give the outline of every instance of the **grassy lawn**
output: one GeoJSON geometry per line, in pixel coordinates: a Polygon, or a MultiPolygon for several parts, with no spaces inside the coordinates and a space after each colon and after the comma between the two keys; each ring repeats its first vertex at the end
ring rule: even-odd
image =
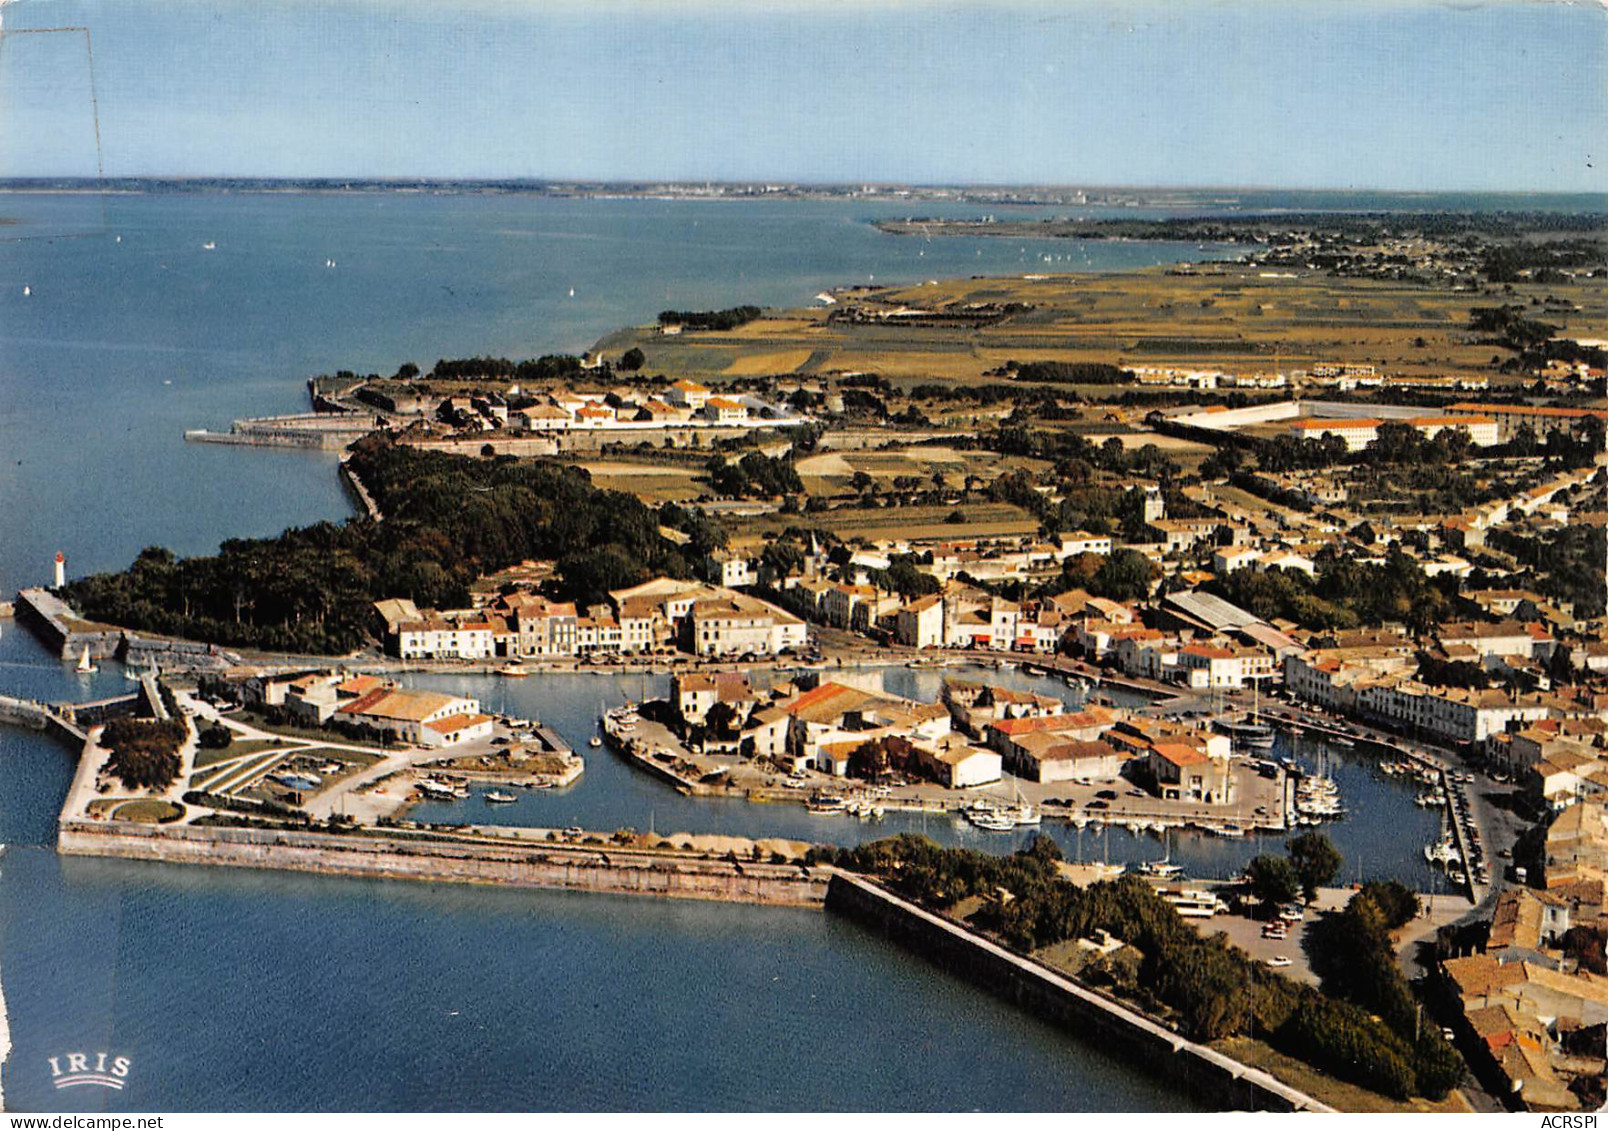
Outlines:
{"type": "Polygon", "coordinates": [[[217,792],[227,792],[267,771],[286,756],[283,751],[273,751],[204,775],[192,775],[191,788],[217,792]]]}
{"type": "Polygon", "coordinates": [[[341,762],[355,769],[365,768],[381,760],[379,756],[358,751],[326,747],[312,747],[307,749],[294,751],[295,756],[322,762],[341,762]]]}
{"type": "Polygon", "coordinates": [[[241,722],[273,734],[314,742],[328,742],[332,737],[330,732],[315,728],[298,727],[293,724],[269,724],[262,715],[250,711],[246,711],[232,717],[238,718],[241,722]]]}
{"type": "Polygon", "coordinates": [[[146,823],[159,823],[176,819],[184,815],[184,807],[167,800],[142,799],[123,803],[113,810],[112,815],[113,819],[146,823]]]}
{"type": "Polygon", "coordinates": [[[289,741],[266,739],[236,739],[226,748],[220,750],[197,747],[194,766],[197,770],[223,762],[272,749],[276,749],[290,745],[289,741]]]}

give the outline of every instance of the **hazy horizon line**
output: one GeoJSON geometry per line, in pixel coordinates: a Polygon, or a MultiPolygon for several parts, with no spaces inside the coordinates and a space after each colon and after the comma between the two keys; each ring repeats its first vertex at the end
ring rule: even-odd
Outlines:
{"type": "Polygon", "coordinates": [[[1325,186],[1261,184],[1226,184],[1018,181],[766,178],[631,177],[362,174],[270,175],[235,173],[141,173],[96,175],[75,174],[65,175],[41,174],[0,177],[0,187],[44,184],[107,185],[133,182],[283,184],[344,183],[374,185],[429,185],[592,186],[603,188],[669,187],[674,188],[776,186],[784,190],[830,189],[860,187],[876,190],[963,190],[982,191],[1033,190],[1173,193],[1275,193],[1383,194],[1405,196],[1463,195],[1476,196],[1539,196],[1608,197],[1608,191],[1583,189],[1489,188],[1438,187],[1429,189],[1380,186],[1325,186]]]}

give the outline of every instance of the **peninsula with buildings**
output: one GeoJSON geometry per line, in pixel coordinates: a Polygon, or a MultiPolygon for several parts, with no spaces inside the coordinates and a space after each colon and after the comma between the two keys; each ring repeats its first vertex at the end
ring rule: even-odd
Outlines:
{"type": "Polygon", "coordinates": [[[952,961],[992,986],[1147,1041],[1164,1032],[1202,1066],[1218,1056],[1268,1075],[1232,1103],[1286,1107],[1449,1104],[1466,1078],[1512,1107],[1596,1110],[1608,1075],[1608,540],[1608,412],[1601,226],[1512,216],[1483,226],[1303,217],[1300,240],[1233,242],[1227,258],[1126,275],[1083,275],[1051,253],[1027,275],[832,289],[804,309],[673,311],[606,337],[583,356],[458,359],[312,377],[309,412],[190,434],[190,440],[336,448],[360,514],[188,559],[148,549],[126,570],[19,592],[15,611],[71,663],[117,658],[146,674],[136,694],[96,705],[0,703],[0,712],[68,734],[84,751],[62,819],[62,852],[841,907],[952,961]],[[690,797],[789,803],[829,819],[938,814],[987,835],[1042,828],[1154,834],[1160,858],[1132,870],[1066,858],[1048,835],[1009,855],[943,847],[909,834],[846,849],[819,842],[419,819],[423,806],[510,804],[526,790],[572,789],[584,760],[549,724],[492,711],[481,698],[402,687],[409,671],[536,679],[553,670],[642,674],[642,693],[598,715],[590,758],[619,758],[690,797]],[[1275,749],[1283,734],[1367,759],[1443,818],[1437,839],[1414,846],[1444,883],[1440,903],[1385,876],[1348,890],[1324,825],[1347,818],[1347,798],[1324,770],[1275,749]],[[1283,837],[1226,883],[1186,878],[1167,848],[1179,837],[1283,837]],[[935,671],[935,694],[894,694],[885,674],[935,671]]]}

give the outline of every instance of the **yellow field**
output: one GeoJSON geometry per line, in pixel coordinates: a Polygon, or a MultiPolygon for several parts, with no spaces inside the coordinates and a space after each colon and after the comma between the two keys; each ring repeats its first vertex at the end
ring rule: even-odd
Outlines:
{"type": "Polygon", "coordinates": [[[745,354],[737,357],[724,371],[727,376],[760,376],[793,372],[810,359],[813,351],[806,349],[800,349],[769,353],[745,354]]]}

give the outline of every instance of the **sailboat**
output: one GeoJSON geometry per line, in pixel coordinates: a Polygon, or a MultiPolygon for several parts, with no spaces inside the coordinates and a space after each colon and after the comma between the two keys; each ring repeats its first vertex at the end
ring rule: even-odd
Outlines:
{"type": "Polygon", "coordinates": [[[31,286],[25,285],[22,292],[24,297],[28,297],[31,296],[31,286]]]}
{"type": "Polygon", "coordinates": [[[98,667],[91,662],[89,646],[85,645],[75,669],[78,674],[92,674],[98,671],[98,667]]]}
{"type": "Polygon", "coordinates": [[[1013,783],[1013,805],[1004,809],[1002,815],[1009,818],[1019,827],[1038,827],[1042,822],[1041,813],[1021,796],[1019,786],[1013,783]]]}
{"type": "Polygon", "coordinates": [[[1163,859],[1159,861],[1147,861],[1138,865],[1138,871],[1144,875],[1166,879],[1175,878],[1181,875],[1184,870],[1183,866],[1171,862],[1170,858],[1172,845],[1170,838],[1166,841],[1166,849],[1163,859]]]}
{"type": "Polygon", "coordinates": [[[575,297],[575,288],[571,287],[568,292],[568,297],[573,298],[575,297]]]}

